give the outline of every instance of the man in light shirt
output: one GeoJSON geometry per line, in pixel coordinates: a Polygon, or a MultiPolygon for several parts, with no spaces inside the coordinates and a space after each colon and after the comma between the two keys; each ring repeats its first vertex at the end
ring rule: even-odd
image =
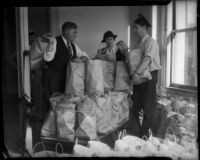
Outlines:
{"type": "MultiPolygon", "coordinates": [[[[138,37],[140,41],[139,42],[138,47],[142,52],[143,57],[135,72],[132,76],[134,80],[139,82],[139,77],[146,68],[148,68],[151,75],[152,79],[146,81],[142,83],[133,85],[133,107],[131,112],[130,121],[130,129],[131,127],[140,128],[136,131],[131,132],[137,136],[141,137],[145,136],[149,137],[149,130],[150,128],[153,133],[153,135],[155,135],[156,129],[154,125],[156,118],[155,120],[156,108],[156,88],[158,76],[158,72],[161,68],[160,64],[159,47],[157,42],[153,38],[149,36],[148,31],[148,27],[152,27],[149,23],[143,16],[139,14],[137,19],[134,22],[134,31],[138,37]],[[143,120],[141,128],[140,126],[139,118],[139,114],[142,109],[143,113],[143,120]]],[[[123,51],[121,51],[127,58],[128,56],[128,48],[124,42],[117,46],[123,51]]]]}
{"type": "Polygon", "coordinates": [[[75,23],[71,22],[65,22],[62,26],[62,33],[60,36],[54,37],[56,38],[46,36],[44,39],[46,38],[49,42],[46,52],[44,54],[44,59],[46,62],[46,68],[44,72],[44,82],[45,90],[47,98],[48,98],[53,94],[59,92],[63,93],[65,89],[66,75],[67,66],[70,61],[85,61],[88,59],[88,55],[84,52],[79,49],[79,48],[74,42],[77,35],[77,26],[75,23]]]}

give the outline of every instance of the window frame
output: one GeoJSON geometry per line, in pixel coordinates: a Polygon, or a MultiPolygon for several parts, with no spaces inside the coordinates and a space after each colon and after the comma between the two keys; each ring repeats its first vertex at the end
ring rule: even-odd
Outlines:
{"type": "Polygon", "coordinates": [[[176,33],[180,33],[193,31],[197,31],[197,26],[195,27],[180,29],[176,29],[176,0],[173,0],[172,3],[172,30],[170,34],[171,34],[171,49],[169,55],[170,53],[170,80],[169,87],[177,88],[182,89],[194,91],[197,91],[197,87],[195,86],[189,85],[185,85],[174,83],[172,83],[172,70],[173,66],[172,62],[173,58],[173,50],[174,44],[173,42],[176,35],[176,33]]]}

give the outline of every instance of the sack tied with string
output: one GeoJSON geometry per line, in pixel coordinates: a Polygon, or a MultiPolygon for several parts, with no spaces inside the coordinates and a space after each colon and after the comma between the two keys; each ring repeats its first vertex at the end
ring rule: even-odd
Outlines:
{"type": "Polygon", "coordinates": [[[65,99],[63,94],[61,93],[56,93],[49,98],[50,103],[50,107],[49,112],[48,112],[42,127],[41,130],[41,135],[47,137],[55,137],[57,133],[56,130],[56,115],[55,110],[58,102],[59,102],[65,99]]]}
{"type": "Polygon", "coordinates": [[[85,62],[70,62],[68,65],[67,70],[66,79],[65,94],[67,95],[78,96],[82,96],[84,95],[85,85],[85,62]]]}
{"type": "Polygon", "coordinates": [[[122,124],[127,121],[128,121],[129,117],[129,111],[131,103],[129,99],[128,98],[128,93],[122,92],[110,92],[109,95],[111,98],[112,103],[111,112],[110,120],[113,124],[114,126],[118,126],[122,124]]]}
{"type": "Polygon", "coordinates": [[[102,62],[103,77],[103,81],[104,91],[106,92],[112,90],[113,90],[114,86],[115,69],[115,63],[113,62],[103,61],[102,59],[101,64],[102,62]]]}
{"type": "Polygon", "coordinates": [[[141,61],[142,57],[142,53],[140,49],[133,49],[135,50],[130,50],[132,51],[128,52],[127,60],[130,72],[131,75],[135,72],[137,68],[141,61]]]}
{"type": "Polygon", "coordinates": [[[75,123],[75,110],[76,104],[75,102],[71,102],[67,100],[63,100],[57,104],[56,112],[57,120],[57,137],[66,139],[74,141],[74,137],[75,129],[74,131],[75,123]]]}
{"type": "Polygon", "coordinates": [[[30,58],[31,66],[31,70],[39,70],[43,61],[43,58],[44,52],[47,48],[48,43],[44,42],[43,42],[41,37],[38,37],[33,43],[30,49],[30,58]]]}
{"type": "Polygon", "coordinates": [[[132,90],[131,87],[131,79],[129,75],[128,67],[127,63],[119,61],[118,63],[117,61],[116,68],[116,73],[114,85],[114,91],[125,91],[130,92],[132,90]]]}
{"type": "Polygon", "coordinates": [[[114,129],[113,124],[110,120],[111,112],[112,103],[111,98],[110,96],[105,96],[101,97],[96,97],[94,100],[94,101],[96,104],[96,126],[97,132],[101,134],[105,134],[114,129]]]}
{"type": "Polygon", "coordinates": [[[88,97],[81,102],[77,105],[77,119],[78,125],[76,130],[75,135],[80,138],[93,139],[95,139],[97,137],[96,126],[96,111],[95,113],[96,104],[88,97]]]}
{"type": "Polygon", "coordinates": [[[98,95],[102,95],[104,93],[103,76],[103,72],[102,67],[101,60],[89,60],[87,64],[86,65],[86,93],[87,95],[91,95],[95,94],[98,95]]]}

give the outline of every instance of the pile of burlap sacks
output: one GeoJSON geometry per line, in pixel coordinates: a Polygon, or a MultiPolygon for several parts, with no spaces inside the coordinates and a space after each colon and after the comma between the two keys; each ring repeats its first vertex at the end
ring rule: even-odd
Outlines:
{"type": "Polygon", "coordinates": [[[122,124],[129,120],[129,110],[131,105],[131,101],[129,97],[131,90],[131,80],[129,74],[128,67],[127,63],[123,62],[111,62],[99,60],[89,60],[86,62],[69,62],[67,69],[67,73],[65,93],[58,93],[53,95],[50,99],[51,107],[44,123],[41,130],[41,135],[46,137],[59,138],[65,139],[73,141],[77,138],[81,138],[93,140],[98,138],[98,134],[105,135],[113,131],[122,124]]]}

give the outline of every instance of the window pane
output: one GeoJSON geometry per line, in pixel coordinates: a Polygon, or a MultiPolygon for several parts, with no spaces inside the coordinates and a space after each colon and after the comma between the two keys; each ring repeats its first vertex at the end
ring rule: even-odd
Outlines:
{"type": "Polygon", "coordinates": [[[181,1],[176,1],[176,29],[183,29],[187,28],[196,27],[197,25],[196,26],[197,18],[197,1],[195,0],[179,0],[181,1]]]}
{"type": "Polygon", "coordinates": [[[189,32],[184,32],[176,33],[176,35],[173,44],[172,64],[172,83],[184,85],[195,86],[197,86],[197,31],[191,31],[189,32]]]}

